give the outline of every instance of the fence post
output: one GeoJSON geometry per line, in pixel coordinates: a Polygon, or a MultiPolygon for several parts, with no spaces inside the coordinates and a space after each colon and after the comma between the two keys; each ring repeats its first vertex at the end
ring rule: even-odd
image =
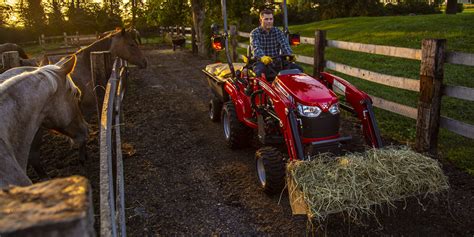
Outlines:
{"type": "Polygon", "coordinates": [[[108,80],[110,77],[112,71],[113,63],[110,51],[101,51],[99,52],[91,52],[91,73],[93,86],[96,98],[98,117],[99,125],[100,125],[102,110],[103,102],[106,88],[108,80]]]}
{"type": "Polygon", "coordinates": [[[67,46],[68,46],[67,37],[67,33],[65,32],[63,32],[64,41],[64,45],[67,46]]]}
{"type": "Polygon", "coordinates": [[[315,33],[314,57],[313,74],[313,76],[319,78],[320,74],[320,73],[324,71],[325,63],[324,55],[326,43],[326,31],[322,30],[316,30],[315,33]]]}
{"type": "Polygon", "coordinates": [[[238,57],[237,50],[237,35],[238,37],[237,30],[237,26],[233,25],[230,25],[230,35],[232,51],[232,58],[234,62],[237,61],[238,57]]]}
{"type": "Polygon", "coordinates": [[[79,42],[79,34],[77,30],[76,33],[76,44],[79,45],[80,45],[79,42]]]}
{"type": "Polygon", "coordinates": [[[8,52],[4,52],[2,56],[3,64],[3,69],[6,70],[7,70],[14,67],[19,67],[20,65],[20,61],[19,52],[17,51],[6,51],[8,52]]]}
{"type": "Polygon", "coordinates": [[[446,39],[424,39],[422,42],[422,54],[420,72],[420,95],[418,103],[418,111],[416,129],[416,137],[415,144],[417,152],[427,152],[431,155],[436,156],[439,127],[442,90],[441,92],[444,72],[445,51],[446,39]]]}

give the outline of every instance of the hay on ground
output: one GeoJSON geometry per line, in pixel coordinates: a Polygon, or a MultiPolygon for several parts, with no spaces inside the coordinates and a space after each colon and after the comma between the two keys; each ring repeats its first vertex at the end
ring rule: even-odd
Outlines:
{"type": "Polygon", "coordinates": [[[374,207],[384,203],[390,207],[394,207],[393,202],[412,196],[434,194],[449,188],[447,177],[443,173],[438,161],[415,152],[406,147],[391,147],[382,149],[373,149],[363,153],[350,154],[335,158],[325,154],[313,157],[311,161],[299,161],[288,163],[287,172],[293,180],[297,188],[302,191],[304,199],[308,207],[308,216],[317,220],[324,220],[328,214],[346,211],[351,218],[356,219],[362,214],[375,214],[374,207]]]}

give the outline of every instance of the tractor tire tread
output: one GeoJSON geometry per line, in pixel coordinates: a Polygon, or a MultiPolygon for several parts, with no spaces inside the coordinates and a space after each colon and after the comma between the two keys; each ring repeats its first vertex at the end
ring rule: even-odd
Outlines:
{"type": "Polygon", "coordinates": [[[252,135],[252,130],[248,127],[247,127],[242,123],[238,120],[237,115],[234,104],[230,100],[224,104],[222,109],[221,116],[221,121],[226,112],[230,114],[229,118],[230,136],[228,140],[226,141],[228,146],[232,149],[243,148],[249,146],[252,135]]]}
{"type": "Polygon", "coordinates": [[[256,155],[256,159],[260,158],[263,159],[263,163],[265,168],[266,178],[266,184],[263,188],[265,193],[272,195],[280,193],[285,187],[285,183],[286,169],[285,162],[283,161],[283,157],[280,151],[273,147],[263,147],[257,151],[256,155]]]}

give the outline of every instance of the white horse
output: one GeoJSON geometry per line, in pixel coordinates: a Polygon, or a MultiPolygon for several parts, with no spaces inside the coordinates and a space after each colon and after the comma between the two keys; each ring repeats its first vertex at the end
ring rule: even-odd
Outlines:
{"type": "MultiPolygon", "coordinates": [[[[28,67],[21,73],[7,79],[0,80],[0,164],[0,187],[11,185],[18,185],[23,186],[30,185],[31,181],[26,174],[26,170],[31,143],[40,126],[56,130],[72,138],[76,143],[85,144],[88,136],[87,124],[84,119],[79,107],[80,91],[74,84],[68,75],[73,71],[77,58],[73,56],[54,65],[49,65],[37,68],[28,67]]],[[[17,73],[22,68],[16,68],[17,73]]]]}

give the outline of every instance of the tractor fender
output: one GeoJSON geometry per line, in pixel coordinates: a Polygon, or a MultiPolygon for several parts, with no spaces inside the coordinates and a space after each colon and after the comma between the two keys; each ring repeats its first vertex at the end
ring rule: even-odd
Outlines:
{"type": "Polygon", "coordinates": [[[245,117],[245,106],[250,106],[245,104],[244,98],[242,98],[234,84],[227,82],[224,86],[224,90],[226,91],[229,96],[229,100],[233,102],[237,115],[238,119],[243,122],[245,117]]]}

